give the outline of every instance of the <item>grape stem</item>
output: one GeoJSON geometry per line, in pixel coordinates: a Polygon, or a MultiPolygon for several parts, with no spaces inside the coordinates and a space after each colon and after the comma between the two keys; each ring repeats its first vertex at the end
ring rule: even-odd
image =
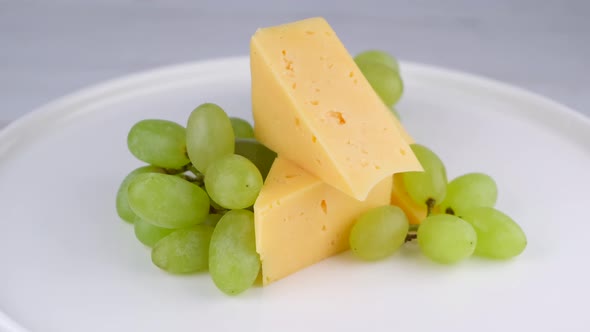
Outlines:
{"type": "Polygon", "coordinates": [[[190,163],[186,165],[179,169],[173,169],[165,168],[164,171],[165,173],[170,175],[174,175],[186,172],[192,164],[190,163]]]}
{"type": "Polygon", "coordinates": [[[430,216],[436,204],[436,200],[433,199],[433,198],[429,198],[426,200],[427,212],[427,217],[430,216]]]}
{"type": "Polygon", "coordinates": [[[189,174],[182,174],[181,177],[185,180],[189,182],[193,183],[199,186],[202,186],[203,184],[203,179],[189,174]]]}
{"type": "Polygon", "coordinates": [[[410,232],[406,235],[405,242],[410,242],[416,239],[417,239],[417,233],[415,232],[410,232]]]}
{"type": "Polygon", "coordinates": [[[187,170],[190,170],[193,174],[198,175],[196,174],[201,174],[202,176],[202,173],[198,171],[195,166],[191,164],[193,163],[189,163],[187,166],[187,170]]]}
{"type": "Polygon", "coordinates": [[[417,237],[417,231],[419,227],[419,225],[415,225],[414,224],[410,225],[407,236],[406,234],[405,242],[410,242],[416,239],[417,237]]]}

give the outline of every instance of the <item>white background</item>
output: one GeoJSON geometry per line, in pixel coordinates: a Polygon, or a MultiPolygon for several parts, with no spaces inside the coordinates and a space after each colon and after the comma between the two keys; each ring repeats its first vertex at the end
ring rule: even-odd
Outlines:
{"type": "Polygon", "coordinates": [[[590,1],[509,1],[472,1],[466,0],[444,1],[384,1],[254,0],[245,1],[133,0],[76,1],[71,0],[37,1],[0,0],[0,123],[6,123],[55,98],[100,81],[159,66],[216,57],[247,54],[249,38],[256,28],[314,16],[326,16],[352,54],[368,48],[381,48],[393,53],[402,59],[449,67],[487,76],[523,87],[556,100],[590,116],[590,1]]]}

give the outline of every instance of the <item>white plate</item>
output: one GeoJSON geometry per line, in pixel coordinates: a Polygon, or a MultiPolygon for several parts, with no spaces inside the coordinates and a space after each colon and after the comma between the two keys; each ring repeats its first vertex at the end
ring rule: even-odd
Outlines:
{"type": "Polygon", "coordinates": [[[588,331],[590,221],[587,213],[590,200],[590,120],[554,102],[513,87],[464,74],[413,64],[402,64],[407,91],[399,108],[404,123],[417,140],[431,146],[445,161],[451,177],[470,171],[483,171],[495,177],[500,189],[498,207],[516,219],[526,231],[530,243],[523,255],[512,261],[500,262],[471,259],[457,266],[440,266],[426,260],[411,247],[380,263],[360,263],[345,253],[300,272],[266,288],[255,288],[238,297],[228,297],[217,291],[207,274],[180,277],[167,274],[152,266],[148,250],[135,240],[131,226],[118,220],[113,203],[118,185],[127,172],[141,164],[126,151],[126,132],[137,120],[156,117],[184,123],[191,110],[201,102],[217,102],[233,115],[250,118],[248,58],[240,57],[173,67],[124,78],[65,97],[10,125],[0,135],[0,310],[0,330],[30,331],[311,331],[359,330],[408,331],[588,331]]]}

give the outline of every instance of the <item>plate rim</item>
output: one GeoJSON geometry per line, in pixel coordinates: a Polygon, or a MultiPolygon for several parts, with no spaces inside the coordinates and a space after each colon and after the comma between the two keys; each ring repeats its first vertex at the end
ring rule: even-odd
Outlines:
{"type": "MultiPolygon", "coordinates": [[[[222,69],[231,66],[242,66],[249,62],[249,56],[243,56],[222,57],[163,66],[145,70],[120,76],[81,88],[39,106],[28,113],[7,124],[4,128],[0,129],[0,161],[9,154],[11,148],[20,140],[34,135],[36,127],[42,125],[47,129],[56,123],[60,118],[77,112],[85,104],[90,104],[94,101],[119,95],[124,95],[131,91],[165,80],[169,83],[186,79],[195,79],[194,75],[199,74],[199,79],[206,80],[213,76],[219,77],[222,69]]],[[[505,83],[491,78],[458,70],[414,62],[400,61],[402,70],[425,76],[439,77],[490,90],[496,94],[508,96],[530,102],[542,104],[547,106],[539,110],[539,116],[543,117],[542,122],[546,123],[551,116],[560,116],[569,121],[578,123],[580,129],[590,131],[590,117],[554,100],[513,84],[505,83]]],[[[16,332],[29,332],[0,308],[0,330],[16,332]]],[[[529,116],[529,112],[521,111],[529,116]]]]}

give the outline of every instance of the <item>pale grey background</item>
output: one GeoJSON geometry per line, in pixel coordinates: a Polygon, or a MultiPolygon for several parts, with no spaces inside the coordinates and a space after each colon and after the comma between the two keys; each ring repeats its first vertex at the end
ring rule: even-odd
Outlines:
{"type": "Polygon", "coordinates": [[[487,76],[521,86],[554,99],[590,116],[590,71],[587,66],[590,59],[590,0],[554,1],[530,0],[472,1],[466,0],[444,1],[352,1],[286,0],[204,1],[174,0],[33,1],[0,0],[0,123],[10,121],[55,98],[103,80],[159,66],[214,57],[247,54],[249,37],[257,27],[272,25],[312,16],[326,16],[352,53],[369,48],[380,48],[390,51],[402,59],[449,67],[487,76]]]}

